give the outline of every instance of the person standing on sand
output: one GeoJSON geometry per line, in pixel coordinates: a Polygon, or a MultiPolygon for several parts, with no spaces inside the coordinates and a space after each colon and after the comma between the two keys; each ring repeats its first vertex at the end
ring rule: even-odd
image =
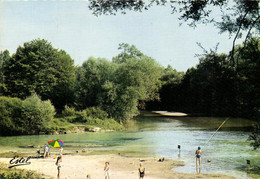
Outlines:
{"type": "Polygon", "coordinates": [[[109,162],[105,162],[105,168],[104,166],[105,175],[105,179],[110,179],[110,171],[109,162]]]}
{"type": "Polygon", "coordinates": [[[201,156],[202,152],[200,147],[199,146],[195,153],[196,157],[195,155],[196,159],[196,167],[197,173],[199,173],[200,173],[201,169],[201,156]],[[198,171],[198,166],[199,168],[199,172],[198,171]]]}
{"type": "Polygon", "coordinates": [[[59,153],[61,157],[63,154],[63,147],[60,147],[60,152],[59,153]]]}
{"type": "Polygon", "coordinates": [[[48,148],[49,148],[47,144],[45,144],[44,147],[44,158],[47,158],[48,156],[48,148]]]}
{"type": "Polygon", "coordinates": [[[145,174],[145,168],[143,167],[143,163],[140,163],[140,168],[138,169],[139,173],[139,177],[141,177],[138,179],[143,179],[145,174]]]}
{"type": "Polygon", "coordinates": [[[62,156],[58,156],[56,163],[57,169],[58,171],[57,178],[60,179],[60,173],[62,161],[62,156]]]}

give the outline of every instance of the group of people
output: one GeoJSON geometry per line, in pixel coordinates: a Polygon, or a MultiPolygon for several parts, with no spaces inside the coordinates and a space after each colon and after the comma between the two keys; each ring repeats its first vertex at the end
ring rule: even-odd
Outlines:
{"type": "MultiPolygon", "coordinates": [[[[63,149],[61,147],[60,154],[57,158],[57,160],[55,164],[56,164],[58,172],[57,177],[59,179],[60,177],[60,173],[62,161],[62,153],[63,149]]],[[[109,162],[105,162],[104,171],[104,173],[105,179],[110,179],[110,169],[109,162]]],[[[145,174],[145,169],[142,162],[141,164],[140,162],[140,166],[138,170],[139,174],[139,179],[143,179],[145,174]]],[[[89,174],[85,177],[88,179],[91,179],[91,176],[89,174]]]]}
{"type": "MultiPolygon", "coordinates": [[[[202,155],[201,147],[198,147],[198,148],[195,153],[196,161],[196,168],[198,174],[201,170],[201,153],[202,155]],[[199,172],[198,171],[199,169],[199,172]]],[[[62,163],[63,147],[60,148],[59,156],[58,156],[55,164],[56,164],[58,172],[57,177],[60,178],[60,172],[62,163]]],[[[104,171],[104,173],[105,179],[110,179],[110,169],[109,162],[105,162],[104,171]]],[[[141,164],[140,162],[140,167],[138,169],[139,175],[139,179],[143,179],[145,174],[145,169],[142,162],[141,164]]],[[[85,177],[88,179],[91,179],[91,176],[89,174],[85,177]]],[[[47,151],[49,152],[49,147],[46,147],[47,151]]]]}

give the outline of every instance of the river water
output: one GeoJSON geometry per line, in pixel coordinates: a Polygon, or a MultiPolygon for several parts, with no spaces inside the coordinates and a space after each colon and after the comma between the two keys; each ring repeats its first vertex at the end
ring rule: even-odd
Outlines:
{"type": "MultiPolygon", "coordinates": [[[[0,149],[2,152],[13,151],[23,152],[30,151],[33,149],[25,148],[30,145],[38,146],[42,146],[49,140],[59,138],[65,142],[64,151],[75,152],[76,150],[80,152],[84,149],[90,153],[95,154],[113,153],[128,156],[136,156],[140,157],[145,156],[163,157],[186,162],[185,166],[174,168],[175,171],[189,173],[195,173],[195,151],[199,145],[202,149],[202,173],[211,173],[231,175],[237,178],[250,178],[250,175],[243,170],[247,165],[246,160],[250,160],[252,165],[260,165],[260,150],[253,151],[247,140],[250,128],[253,122],[248,120],[236,119],[229,119],[223,126],[220,131],[216,133],[212,139],[208,141],[217,129],[226,118],[187,117],[183,118],[153,117],[147,117],[144,116],[137,118],[137,124],[128,130],[123,132],[95,133],[57,135],[22,136],[12,137],[0,137],[0,149]],[[180,144],[181,150],[177,149],[180,144]]],[[[51,150],[56,151],[56,149],[51,150]]]]}

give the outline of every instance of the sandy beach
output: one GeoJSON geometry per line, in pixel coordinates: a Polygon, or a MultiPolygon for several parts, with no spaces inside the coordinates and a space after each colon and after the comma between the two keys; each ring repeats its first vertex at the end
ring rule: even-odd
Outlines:
{"type": "MultiPolygon", "coordinates": [[[[104,178],[104,162],[109,161],[110,163],[111,179],[138,179],[138,168],[141,159],[146,169],[145,177],[143,178],[150,179],[160,179],[199,178],[219,178],[228,179],[234,177],[225,176],[221,175],[193,174],[178,173],[173,171],[172,168],[183,165],[183,162],[179,161],[167,160],[167,159],[162,162],[158,162],[158,158],[147,158],[125,157],[117,155],[90,155],[86,156],[76,155],[64,155],[63,158],[61,172],[61,179],[85,179],[87,174],[90,174],[92,179],[100,179],[104,178]]],[[[57,168],[55,164],[55,157],[51,157],[46,159],[30,159],[31,164],[17,167],[17,168],[35,171],[38,173],[42,173],[51,177],[57,178],[57,168]]],[[[0,162],[9,165],[10,158],[0,158],[0,162]]]]}

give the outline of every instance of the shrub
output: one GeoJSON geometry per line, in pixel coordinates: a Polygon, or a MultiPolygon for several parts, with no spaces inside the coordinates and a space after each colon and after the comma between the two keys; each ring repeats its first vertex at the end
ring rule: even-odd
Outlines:
{"type": "Polygon", "coordinates": [[[77,113],[73,107],[68,107],[70,106],[65,105],[65,107],[63,111],[62,110],[62,114],[64,117],[71,116],[75,116],[76,114],[77,113]]]}
{"type": "Polygon", "coordinates": [[[21,128],[22,123],[21,116],[21,108],[22,100],[18,99],[20,98],[15,98],[5,97],[1,96],[3,97],[0,97],[0,131],[1,135],[15,135],[21,133],[22,133],[21,128]]]}
{"type": "Polygon", "coordinates": [[[50,120],[52,120],[55,114],[55,109],[49,100],[47,101],[41,101],[41,99],[35,94],[34,94],[25,99],[22,104],[22,118],[25,122],[28,125],[26,125],[28,128],[28,134],[37,134],[45,129],[45,127],[50,120]]]}
{"type": "Polygon", "coordinates": [[[83,111],[85,111],[87,116],[100,119],[104,119],[108,117],[108,113],[105,111],[104,111],[99,107],[89,107],[91,108],[87,108],[83,111]]]}

